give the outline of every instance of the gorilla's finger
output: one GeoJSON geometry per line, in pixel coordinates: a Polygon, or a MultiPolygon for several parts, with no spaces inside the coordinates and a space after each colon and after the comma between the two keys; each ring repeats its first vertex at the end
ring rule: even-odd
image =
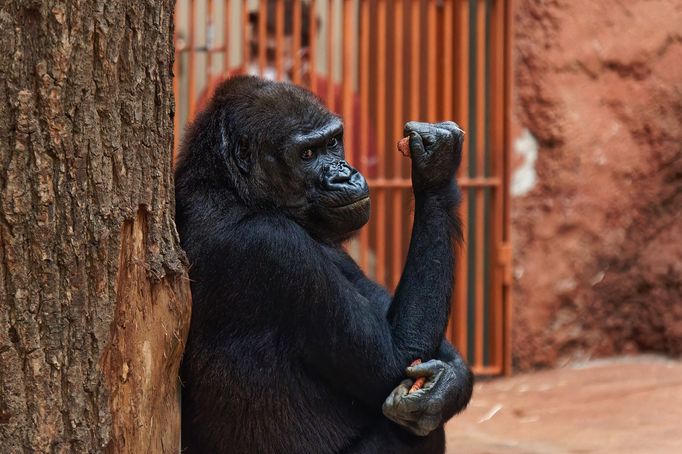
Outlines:
{"type": "Polygon", "coordinates": [[[409,136],[413,131],[421,135],[426,134],[432,131],[434,125],[424,122],[410,121],[404,124],[404,136],[409,136]]]}
{"type": "Polygon", "coordinates": [[[397,409],[407,414],[424,413],[428,408],[428,402],[431,400],[427,397],[427,393],[422,389],[404,396],[397,401],[397,409]]]}
{"type": "Polygon", "coordinates": [[[398,399],[404,396],[409,393],[409,390],[413,383],[413,380],[409,379],[405,379],[393,390],[391,394],[394,398],[394,399],[398,399]]]}
{"type": "Polygon", "coordinates": [[[446,365],[442,361],[438,360],[429,360],[427,362],[412,366],[407,367],[405,372],[407,376],[412,378],[425,377],[429,378],[441,372],[445,369],[446,365]]]}
{"type": "Polygon", "coordinates": [[[421,135],[416,132],[412,132],[409,134],[410,140],[410,146],[411,156],[412,160],[416,160],[417,162],[421,162],[426,158],[426,153],[421,135]]]}
{"type": "Polygon", "coordinates": [[[435,126],[445,129],[449,131],[456,137],[460,135],[464,135],[465,131],[456,123],[452,121],[443,121],[445,122],[436,123],[435,126]]]}
{"type": "Polygon", "coordinates": [[[401,398],[407,394],[409,390],[412,385],[413,381],[409,379],[405,379],[392,391],[386,399],[383,405],[384,412],[389,411],[395,407],[401,398]]]}

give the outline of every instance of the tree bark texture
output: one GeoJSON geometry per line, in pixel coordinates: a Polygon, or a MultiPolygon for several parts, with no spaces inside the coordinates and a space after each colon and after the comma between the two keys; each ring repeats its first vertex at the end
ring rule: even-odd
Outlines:
{"type": "Polygon", "coordinates": [[[111,452],[152,453],[177,451],[179,434],[178,368],[189,323],[190,296],[184,257],[180,249],[173,220],[174,200],[171,168],[173,103],[172,84],[172,26],[173,0],[0,0],[0,357],[0,453],[67,452],[111,452]]]}

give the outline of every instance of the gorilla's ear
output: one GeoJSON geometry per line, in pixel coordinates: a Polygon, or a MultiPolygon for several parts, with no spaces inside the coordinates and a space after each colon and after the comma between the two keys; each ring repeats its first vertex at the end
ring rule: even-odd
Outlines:
{"type": "Polygon", "coordinates": [[[252,162],[252,155],[247,136],[242,136],[239,141],[234,151],[234,156],[236,164],[239,169],[244,175],[248,175],[250,173],[252,162]]]}

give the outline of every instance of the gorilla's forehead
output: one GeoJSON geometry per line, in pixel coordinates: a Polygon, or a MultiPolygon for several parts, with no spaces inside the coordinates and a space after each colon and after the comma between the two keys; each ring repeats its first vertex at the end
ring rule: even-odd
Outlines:
{"type": "Polygon", "coordinates": [[[320,124],[312,125],[301,125],[292,131],[291,138],[292,143],[298,145],[312,145],[318,142],[324,141],[331,137],[341,134],[343,131],[343,124],[340,118],[335,116],[329,115],[320,124]]]}

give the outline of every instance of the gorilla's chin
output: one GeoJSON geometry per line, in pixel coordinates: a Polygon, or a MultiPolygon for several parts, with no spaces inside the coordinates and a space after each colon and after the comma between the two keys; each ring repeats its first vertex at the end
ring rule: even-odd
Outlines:
{"type": "Polygon", "coordinates": [[[328,207],[318,213],[321,222],[325,227],[325,236],[332,234],[333,238],[329,238],[334,241],[342,241],[350,237],[355,232],[364,226],[369,220],[371,209],[370,197],[368,195],[342,206],[328,207]]]}

